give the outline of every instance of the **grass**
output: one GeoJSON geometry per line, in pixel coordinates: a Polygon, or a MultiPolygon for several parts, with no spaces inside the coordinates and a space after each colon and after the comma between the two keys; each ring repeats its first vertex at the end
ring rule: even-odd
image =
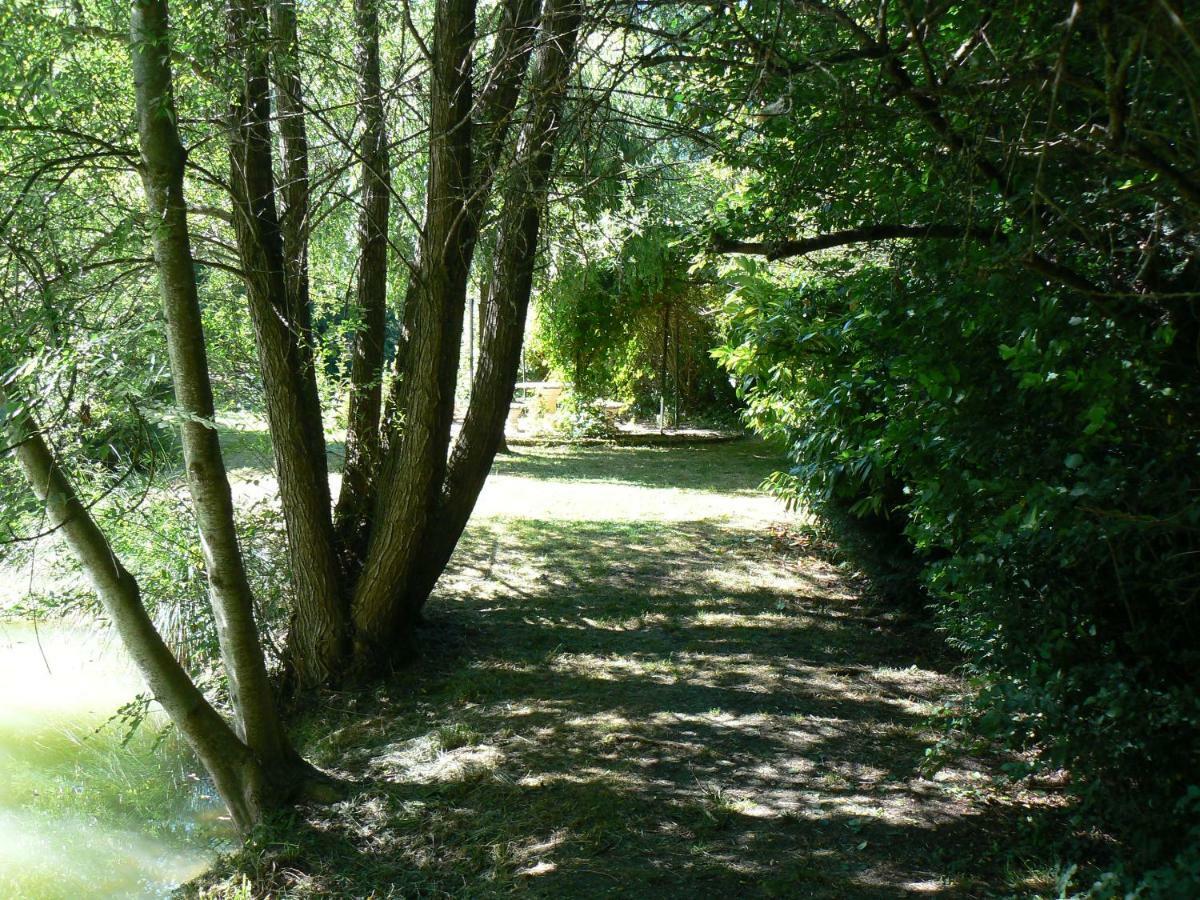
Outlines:
{"type": "Polygon", "coordinates": [[[1001,785],[987,761],[953,757],[935,777],[921,775],[931,714],[963,689],[923,636],[868,600],[861,582],[808,550],[797,521],[755,487],[778,462],[767,446],[749,441],[694,448],[538,448],[499,458],[473,521],[429,609],[421,660],[372,693],[324,695],[298,730],[305,754],[355,784],[354,796],[334,806],[301,810],[275,823],[190,890],[203,897],[488,897],[721,896],[855,897],[1027,895],[1053,891],[1055,862],[1037,856],[1036,828],[1056,828],[1063,811],[1053,798],[1001,785]]]}

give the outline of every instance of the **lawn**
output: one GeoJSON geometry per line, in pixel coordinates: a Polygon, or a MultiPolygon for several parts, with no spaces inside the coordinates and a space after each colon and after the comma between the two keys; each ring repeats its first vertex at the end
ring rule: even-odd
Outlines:
{"type": "Polygon", "coordinates": [[[936,774],[921,769],[925,750],[936,738],[928,719],[963,688],[927,633],[874,606],[861,579],[829,559],[801,521],[756,487],[779,461],[766,444],[746,441],[690,448],[526,448],[498,460],[479,509],[429,608],[421,658],[376,692],[327,696],[308,712],[300,737],[305,754],[355,783],[351,799],[276,822],[252,848],[224,861],[200,889],[209,896],[388,897],[432,896],[659,897],[764,896],[818,897],[978,896],[1052,889],[1048,867],[1023,851],[1059,816],[1054,798],[1000,783],[983,761],[955,758],[936,774]]]}

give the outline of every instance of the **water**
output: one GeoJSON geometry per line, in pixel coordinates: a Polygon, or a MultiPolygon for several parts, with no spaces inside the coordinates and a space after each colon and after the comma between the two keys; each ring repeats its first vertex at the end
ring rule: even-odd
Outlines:
{"type": "Polygon", "coordinates": [[[96,629],[60,626],[0,623],[0,897],[35,900],[162,897],[181,883],[202,873],[232,831],[181,743],[170,735],[161,737],[162,714],[154,713],[126,744],[127,728],[111,717],[144,689],[112,638],[96,629]]]}

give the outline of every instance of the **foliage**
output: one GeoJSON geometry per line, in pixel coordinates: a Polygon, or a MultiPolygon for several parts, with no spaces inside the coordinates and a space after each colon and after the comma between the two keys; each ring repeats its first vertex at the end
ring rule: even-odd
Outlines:
{"type": "Polygon", "coordinates": [[[605,414],[605,410],[596,403],[583,400],[576,395],[570,395],[561,405],[561,414],[555,419],[554,428],[569,439],[590,438],[610,438],[617,432],[611,417],[605,414]]]}
{"type": "Polygon", "coordinates": [[[1102,810],[1110,822],[1139,823],[1127,833],[1151,857],[1181,838],[1173,809],[1195,780],[1194,760],[1200,749],[1200,697],[1195,688],[1198,583],[1194,563],[1200,531],[1200,508],[1194,487],[1197,441],[1191,426],[1200,404],[1168,327],[1084,316],[1087,302],[1030,280],[992,278],[927,251],[861,261],[855,268],[834,264],[778,276],[749,262],[730,267],[735,288],[722,312],[731,338],[718,357],[736,376],[752,422],[758,430],[787,436],[793,467],[769,482],[788,501],[892,519],[917,556],[919,577],[938,623],[983,686],[969,713],[974,730],[1038,752],[1038,767],[1070,767],[1087,815],[1102,810]]]}
{"type": "MultiPolygon", "coordinates": [[[[532,357],[573,381],[578,402],[567,423],[572,434],[605,434],[608,425],[590,402],[605,395],[638,403],[643,414],[674,392],[687,412],[730,409],[729,372],[755,429],[787,441],[792,466],[767,480],[777,495],[854,527],[890,595],[925,605],[979,689],[955,715],[953,729],[1021,749],[1014,777],[1033,767],[1070,769],[1081,830],[1096,823],[1119,830],[1131,855],[1098,889],[1171,893],[1194,870],[1196,759],[1200,757],[1198,463],[1200,308],[1200,20],[1166,0],[1073,5],[846,1],[697,3],[611,4],[597,13],[567,105],[532,357]],[[781,260],[809,256],[804,266],[734,262],[718,273],[702,247],[781,260]]],[[[155,614],[201,674],[218,656],[192,515],[175,494],[180,473],[151,238],[136,174],[146,165],[133,129],[125,9],[97,0],[61,5],[16,0],[0,16],[0,372],[19,365],[49,446],[136,575],[155,614]]],[[[186,150],[186,191],[211,376],[221,408],[262,409],[229,191],[229,92],[251,83],[231,54],[222,6],[185,0],[170,5],[178,123],[186,150]]],[[[334,408],[347,387],[349,345],[361,322],[355,296],[363,123],[348,5],[299,4],[311,176],[308,252],[314,346],[323,405],[334,408]]],[[[437,266],[435,253],[416,260],[426,188],[453,169],[430,164],[429,34],[434,4],[386,8],[380,38],[392,148],[388,350],[398,347],[408,275],[437,266]]],[[[268,644],[282,627],[297,578],[357,563],[358,547],[324,548],[325,566],[289,565],[275,505],[240,511],[240,537],[268,644]]],[[[8,491],[12,461],[2,460],[5,537],[40,534],[39,509],[8,491]]],[[[438,348],[455,340],[461,298],[423,319],[438,348]]],[[[499,209],[489,204],[473,282],[487,288],[499,209]]],[[[500,10],[484,3],[476,55],[479,94],[500,10]]],[[[401,395],[425,380],[440,395],[449,376],[402,363],[401,395]]],[[[323,460],[317,423],[292,461],[323,460]]],[[[414,533],[435,534],[433,508],[409,516],[414,533]]],[[[511,121],[523,122],[539,96],[525,88],[511,121]]],[[[440,503],[445,485],[432,483],[411,506],[440,503]]],[[[420,467],[440,483],[446,446],[420,467]]],[[[413,430],[436,427],[447,441],[453,409],[413,430]]],[[[323,467],[307,486],[327,510],[323,467]]],[[[45,602],[78,606],[78,592],[63,591],[45,602]]],[[[503,169],[480,190],[513,185],[503,169]]],[[[378,577],[378,594],[409,590],[378,577]]]]}
{"type": "Polygon", "coordinates": [[[526,363],[551,372],[569,382],[580,397],[617,399],[630,404],[637,415],[657,415],[665,386],[667,406],[690,418],[727,412],[737,404],[724,374],[713,363],[708,352],[717,340],[711,313],[721,293],[707,269],[692,270],[691,262],[698,245],[694,226],[721,188],[704,165],[696,163],[690,143],[653,126],[654,99],[638,92],[640,79],[629,76],[615,96],[588,97],[567,123],[573,134],[559,163],[563,182],[580,184],[578,197],[554,210],[557,225],[548,242],[549,269],[536,300],[536,317],[526,363]]]}
{"type": "Polygon", "coordinates": [[[1200,512],[1195,481],[1200,393],[1196,372],[1198,277],[1195,232],[1200,215],[1196,16],[1162,3],[1103,3],[1064,10],[1051,3],[748,3],[717,17],[701,4],[679,4],[655,16],[654,82],[670,113],[709,147],[725,173],[724,190],[707,217],[715,251],[811,261],[798,266],[733,263],[725,273],[733,289],[723,313],[729,340],[718,356],[735,376],[754,426],[788,439],[793,466],[769,482],[784,497],[860,523],[922,590],[938,624],[980,687],[960,721],[972,734],[1005,739],[1040,766],[1070,768],[1081,828],[1107,826],[1125,839],[1130,873],[1166,862],[1183,845],[1195,812],[1175,805],[1195,782],[1200,740],[1197,541],[1200,512]],[[880,250],[881,238],[916,239],[880,250]]]}
{"type": "Polygon", "coordinates": [[[588,254],[563,256],[558,269],[538,297],[536,329],[530,354],[566,377],[577,394],[584,398],[613,397],[630,403],[643,415],[656,414],[665,385],[668,408],[676,398],[685,414],[729,407],[733,400],[727,381],[707,353],[717,338],[709,308],[716,298],[712,286],[690,279],[679,230],[637,223],[622,226],[607,217],[598,224],[588,254]]]}

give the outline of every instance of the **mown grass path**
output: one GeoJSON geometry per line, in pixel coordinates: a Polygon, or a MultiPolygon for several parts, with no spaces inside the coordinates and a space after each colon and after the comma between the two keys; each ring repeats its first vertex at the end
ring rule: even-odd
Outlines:
{"type": "Polygon", "coordinates": [[[745,443],[670,449],[539,448],[499,459],[475,518],[430,608],[424,658],[374,695],[340,695],[325,702],[305,728],[306,752],[362,785],[356,798],[286,826],[283,849],[243,854],[235,863],[260,889],[295,896],[798,897],[989,896],[1033,890],[1044,873],[1015,849],[1016,823],[1050,804],[1026,792],[1001,791],[982,764],[959,759],[930,779],[920,773],[930,714],[962,685],[922,654],[925,639],[864,599],[861,585],[797,541],[797,521],[755,487],[779,461],[763,444],[745,443]]]}

